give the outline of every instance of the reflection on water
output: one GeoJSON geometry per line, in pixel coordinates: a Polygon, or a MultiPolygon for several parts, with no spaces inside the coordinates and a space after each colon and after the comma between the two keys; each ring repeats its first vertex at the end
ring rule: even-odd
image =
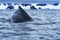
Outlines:
{"type": "Polygon", "coordinates": [[[21,23],[10,23],[8,19],[10,18],[12,14],[15,10],[10,11],[12,10],[0,10],[0,40],[60,40],[60,14],[59,16],[60,12],[59,10],[51,10],[53,11],[49,10],[26,10],[26,11],[34,20],[35,21],[21,23]]]}

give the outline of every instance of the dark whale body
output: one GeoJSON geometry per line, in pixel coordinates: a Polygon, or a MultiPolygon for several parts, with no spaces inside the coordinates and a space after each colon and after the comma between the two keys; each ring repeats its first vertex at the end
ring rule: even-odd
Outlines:
{"type": "Polygon", "coordinates": [[[12,15],[12,19],[13,23],[17,23],[22,22],[31,21],[33,19],[22,9],[19,5],[19,9],[12,15]]]}

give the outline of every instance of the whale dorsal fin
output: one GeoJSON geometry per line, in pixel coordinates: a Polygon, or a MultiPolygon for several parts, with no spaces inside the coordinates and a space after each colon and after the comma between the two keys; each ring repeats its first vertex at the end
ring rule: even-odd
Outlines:
{"type": "Polygon", "coordinates": [[[17,11],[15,12],[14,13],[12,17],[14,23],[15,21],[15,23],[22,22],[31,21],[32,19],[24,9],[19,6],[17,11]]]}
{"type": "Polygon", "coordinates": [[[19,5],[18,8],[19,10],[23,10],[19,5]]]}
{"type": "Polygon", "coordinates": [[[22,13],[22,11],[25,12],[19,5],[18,8],[22,13]]]}

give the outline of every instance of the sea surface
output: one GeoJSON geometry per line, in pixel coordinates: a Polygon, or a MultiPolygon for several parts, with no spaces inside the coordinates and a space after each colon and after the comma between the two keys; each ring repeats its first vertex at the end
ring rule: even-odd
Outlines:
{"type": "Polygon", "coordinates": [[[4,2],[2,3],[6,2],[5,3],[11,2],[9,3],[60,3],[60,0],[0,0],[0,3],[4,2]]]}
{"type": "Polygon", "coordinates": [[[26,9],[28,10],[24,10],[28,13],[28,15],[32,17],[33,21],[21,23],[13,23],[8,20],[8,19],[12,17],[10,16],[14,14],[13,13],[17,10],[0,10],[0,40],[60,40],[60,10],[44,10],[40,9],[36,10],[26,9]]]}

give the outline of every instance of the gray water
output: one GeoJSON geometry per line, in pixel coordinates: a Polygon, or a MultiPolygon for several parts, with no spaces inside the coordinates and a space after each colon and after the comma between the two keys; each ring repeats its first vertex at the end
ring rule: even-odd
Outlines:
{"type": "Polygon", "coordinates": [[[18,23],[10,23],[8,20],[11,16],[16,10],[0,10],[0,40],[60,40],[60,10],[25,10],[33,19],[34,20],[30,22],[18,23]]]}

